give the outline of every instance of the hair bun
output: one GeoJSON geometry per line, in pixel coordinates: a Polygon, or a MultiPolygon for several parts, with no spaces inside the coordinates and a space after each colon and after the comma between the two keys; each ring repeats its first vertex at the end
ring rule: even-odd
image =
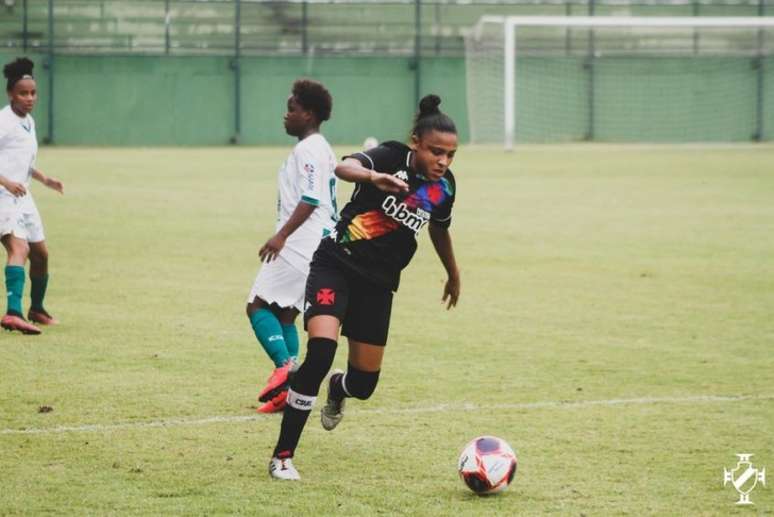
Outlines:
{"type": "Polygon", "coordinates": [[[419,105],[419,113],[420,117],[435,114],[440,112],[438,107],[441,103],[441,98],[434,94],[429,94],[422,98],[419,105]]]}
{"type": "Polygon", "coordinates": [[[16,60],[5,65],[3,69],[4,76],[8,79],[12,79],[24,76],[25,75],[31,75],[35,64],[27,58],[17,58],[16,60]]]}

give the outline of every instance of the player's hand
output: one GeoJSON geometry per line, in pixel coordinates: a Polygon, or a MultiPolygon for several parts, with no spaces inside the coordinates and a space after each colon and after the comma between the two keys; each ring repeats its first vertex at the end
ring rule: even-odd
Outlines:
{"type": "Polygon", "coordinates": [[[20,197],[26,195],[27,191],[23,184],[16,182],[10,181],[6,181],[4,185],[9,192],[16,197],[20,197]]]}
{"type": "Polygon", "coordinates": [[[48,177],[45,182],[45,186],[54,190],[63,195],[63,184],[61,181],[54,178],[48,177]]]}
{"type": "Polygon", "coordinates": [[[404,181],[392,175],[371,171],[370,182],[379,189],[385,192],[396,193],[408,192],[409,188],[408,184],[404,181]]]}
{"type": "Polygon", "coordinates": [[[461,283],[459,275],[449,276],[445,285],[442,299],[442,303],[446,303],[447,310],[455,307],[459,298],[460,294],[461,283]]]}
{"type": "Polygon", "coordinates": [[[287,239],[280,234],[276,234],[263,245],[259,251],[259,256],[262,262],[268,263],[277,258],[287,239]]]}

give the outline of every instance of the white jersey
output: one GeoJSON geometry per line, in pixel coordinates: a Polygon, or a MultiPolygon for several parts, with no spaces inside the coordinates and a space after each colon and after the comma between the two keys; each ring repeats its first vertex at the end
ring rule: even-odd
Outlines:
{"type": "MultiPolygon", "coordinates": [[[[22,183],[25,187],[29,186],[32,168],[34,165],[38,147],[34,119],[29,114],[22,118],[13,111],[9,105],[0,110],[0,175],[14,182],[22,183]]],[[[11,195],[5,188],[0,187],[0,195],[11,195]]]]}
{"type": "Polygon", "coordinates": [[[306,274],[313,254],[317,248],[321,239],[332,231],[338,218],[336,203],[336,178],[334,171],[337,162],[334,152],[323,135],[316,133],[298,142],[279,171],[278,180],[279,189],[278,202],[277,232],[283,227],[301,201],[316,206],[309,218],[291,234],[280,253],[293,267],[306,274]]]}

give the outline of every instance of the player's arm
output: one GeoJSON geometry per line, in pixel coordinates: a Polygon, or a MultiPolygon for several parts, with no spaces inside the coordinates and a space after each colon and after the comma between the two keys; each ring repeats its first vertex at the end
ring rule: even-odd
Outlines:
{"type": "Polygon", "coordinates": [[[31,168],[32,174],[32,178],[38,181],[47,187],[52,189],[62,194],[63,194],[63,183],[55,178],[49,177],[44,174],[40,171],[34,168],[31,168]]]}
{"type": "Polygon", "coordinates": [[[448,278],[444,288],[442,302],[447,302],[447,310],[456,305],[460,295],[461,281],[459,272],[453,250],[451,236],[448,228],[440,224],[435,223],[431,221],[429,225],[429,234],[437,254],[446,270],[448,278]]]}
{"type": "Polygon", "coordinates": [[[15,182],[7,178],[0,174],[0,186],[4,187],[8,191],[14,196],[17,197],[24,196],[26,193],[26,189],[22,183],[15,182]]]}
{"type": "Polygon", "coordinates": [[[259,251],[259,256],[263,262],[269,262],[277,258],[288,237],[294,232],[309,218],[316,208],[316,205],[308,203],[302,200],[297,205],[290,217],[280,230],[265,243],[259,251]]]}
{"type": "Polygon", "coordinates": [[[382,191],[393,193],[407,192],[409,187],[407,183],[391,175],[378,172],[364,167],[360,161],[354,158],[346,158],[335,167],[335,173],[337,177],[345,181],[355,183],[370,183],[382,191]]]}
{"type": "MultiPolygon", "coordinates": [[[[26,194],[26,189],[22,183],[13,181],[0,174],[0,185],[17,198],[26,194]]],[[[10,126],[4,123],[0,124],[0,147],[5,145],[6,138],[10,133],[10,126]]]]}

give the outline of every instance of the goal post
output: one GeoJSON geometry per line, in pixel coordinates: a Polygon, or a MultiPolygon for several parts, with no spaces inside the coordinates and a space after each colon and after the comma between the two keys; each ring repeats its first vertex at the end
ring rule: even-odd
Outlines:
{"type": "Polygon", "coordinates": [[[557,131],[557,140],[591,140],[638,141],[637,131],[626,130],[616,137],[616,126],[643,124],[642,139],[646,141],[706,141],[774,138],[774,128],[764,135],[764,122],[774,126],[774,64],[766,61],[774,55],[774,17],[622,17],[488,16],[482,17],[466,36],[466,83],[471,142],[476,143],[502,143],[509,150],[516,142],[553,141],[549,129],[535,127],[539,109],[534,103],[543,103],[549,108],[543,124],[585,126],[584,132],[557,131]],[[668,100],[670,83],[678,99],[682,88],[697,90],[696,96],[683,103],[703,112],[689,113],[688,108],[670,109],[668,101],[659,109],[659,99],[668,100]],[[654,122],[648,120],[649,106],[637,103],[649,103],[665,113],[665,121],[682,127],[660,133],[647,129],[654,122]],[[733,103],[713,121],[709,114],[728,93],[733,103]],[[615,112],[618,107],[621,118],[628,109],[631,118],[616,120],[615,112]],[[710,127],[729,124],[728,134],[724,137],[721,127],[710,127]],[[564,122],[558,114],[562,111],[570,116],[564,122]],[[753,124],[748,135],[744,135],[747,124],[753,124]],[[614,90],[617,84],[629,93],[614,90]],[[622,106],[610,105],[616,98],[622,106]],[[675,135],[675,129],[681,129],[685,134],[675,135]],[[750,120],[742,119],[742,111],[750,120]],[[639,83],[631,86],[637,76],[639,83]]]}

